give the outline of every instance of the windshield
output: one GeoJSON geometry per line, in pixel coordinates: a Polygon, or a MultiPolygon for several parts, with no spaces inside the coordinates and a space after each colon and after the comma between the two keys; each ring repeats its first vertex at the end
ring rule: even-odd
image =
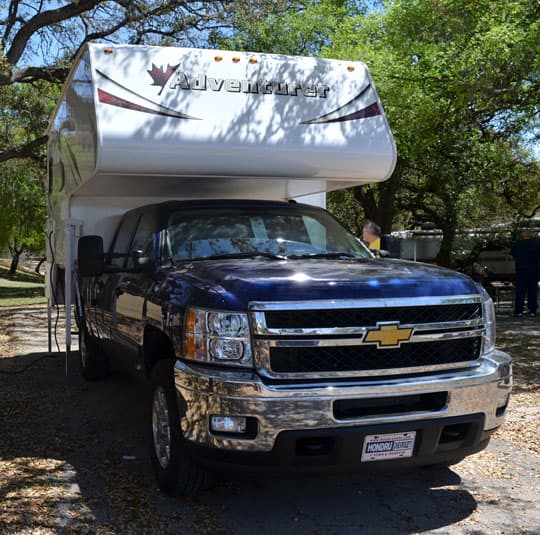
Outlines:
{"type": "Polygon", "coordinates": [[[215,208],[191,210],[180,210],[170,213],[167,229],[167,243],[171,260],[180,261],[225,257],[253,257],[260,256],[280,258],[331,257],[370,258],[371,254],[352,234],[347,231],[333,218],[322,210],[300,206],[296,210],[278,207],[266,207],[252,210],[244,208],[215,208]]]}

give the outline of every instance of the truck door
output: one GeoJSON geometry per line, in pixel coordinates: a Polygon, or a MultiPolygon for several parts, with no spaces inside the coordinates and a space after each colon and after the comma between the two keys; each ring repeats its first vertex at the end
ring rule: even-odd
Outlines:
{"type": "Polygon", "coordinates": [[[154,237],[156,233],[156,219],[152,212],[144,212],[138,223],[134,237],[130,244],[125,271],[119,279],[113,293],[115,316],[113,339],[125,358],[129,359],[127,363],[129,367],[136,365],[139,346],[142,344],[144,326],[143,321],[146,294],[151,283],[151,268],[148,267],[154,265],[155,257],[154,237]],[[147,261],[146,266],[138,265],[137,258],[147,261]]]}
{"type": "Polygon", "coordinates": [[[141,216],[140,212],[129,213],[121,220],[107,256],[107,264],[116,271],[105,273],[95,282],[95,293],[96,313],[99,335],[108,354],[113,357],[116,355],[117,349],[114,342],[116,337],[115,332],[117,328],[116,301],[115,292],[125,274],[129,252],[136,228],[141,216]]]}

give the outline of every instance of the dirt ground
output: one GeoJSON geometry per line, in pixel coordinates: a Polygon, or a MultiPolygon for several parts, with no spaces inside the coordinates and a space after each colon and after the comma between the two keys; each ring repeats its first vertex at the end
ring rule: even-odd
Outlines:
{"type": "Polygon", "coordinates": [[[0,533],[34,534],[73,533],[123,534],[128,533],[235,534],[309,534],[410,533],[489,534],[540,533],[540,319],[515,319],[500,313],[498,343],[515,358],[515,386],[507,421],[486,450],[449,469],[416,470],[387,474],[328,477],[247,478],[225,481],[194,499],[171,498],[160,493],[154,481],[147,453],[146,433],[142,420],[146,404],[146,389],[119,372],[99,383],[85,383],[78,374],[75,351],[67,378],[63,353],[46,354],[46,314],[42,307],[27,307],[0,310],[0,533]]]}

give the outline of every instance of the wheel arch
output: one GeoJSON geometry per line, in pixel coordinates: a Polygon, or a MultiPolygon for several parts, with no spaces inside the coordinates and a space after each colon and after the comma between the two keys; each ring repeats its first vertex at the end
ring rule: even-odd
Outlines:
{"type": "Polygon", "coordinates": [[[142,351],[144,370],[147,379],[151,377],[152,370],[157,362],[163,360],[175,359],[176,357],[173,345],[169,337],[164,332],[153,326],[147,325],[145,328],[143,336],[143,351],[142,351]]]}

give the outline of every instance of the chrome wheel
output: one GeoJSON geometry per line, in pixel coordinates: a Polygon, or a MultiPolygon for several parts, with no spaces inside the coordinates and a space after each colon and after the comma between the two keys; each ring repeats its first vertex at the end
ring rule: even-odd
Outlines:
{"type": "Polygon", "coordinates": [[[202,489],[207,487],[210,480],[210,473],[193,458],[188,445],[182,434],[181,425],[181,419],[178,401],[182,403],[182,410],[186,410],[184,402],[175,389],[174,376],[174,360],[170,358],[157,361],[152,369],[150,379],[151,387],[148,392],[147,430],[153,468],[160,488],[166,493],[185,496],[192,495],[202,489]]]}
{"type": "Polygon", "coordinates": [[[171,458],[171,437],[169,419],[169,412],[167,404],[166,394],[164,388],[160,385],[155,389],[153,398],[152,411],[152,423],[153,441],[155,454],[160,466],[164,469],[168,468],[171,458]]]}

